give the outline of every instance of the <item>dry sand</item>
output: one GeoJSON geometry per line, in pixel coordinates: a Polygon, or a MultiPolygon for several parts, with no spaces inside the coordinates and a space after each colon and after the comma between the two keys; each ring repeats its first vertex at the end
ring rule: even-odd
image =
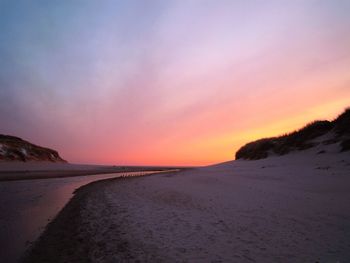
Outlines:
{"type": "Polygon", "coordinates": [[[302,153],[256,161],[235,161],[208,167],[132,179],[101,181],[82,187],[54,221],[50,223],[44,234],[26,256],[24,262],[350,262],[350,153],[336,154],[330,153],[317,155],[313,152],[306,151],[302,153]]]}

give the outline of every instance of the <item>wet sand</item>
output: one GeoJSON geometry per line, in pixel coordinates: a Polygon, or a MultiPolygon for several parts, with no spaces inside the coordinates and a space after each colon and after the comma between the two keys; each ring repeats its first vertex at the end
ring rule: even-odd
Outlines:
{"type": "Polygon", "coordinates": [[[114,173],[143,171],[164,170],[174,169],[174,167],[168,167],[134,166],[117,166],[95,165],[72,164],[68,163],[33,162],[0,162],[0,181],[32,180],[33,179],[45,179],[58,178],[89,175],[114,173]]]}
{"type": "Polygon", "coordinates": [[[0,182],[0,248],[1,246],[0,255],[1,262],[17,262],[24,252],[40,235],[44,230],[45,226],[53,219],[69,200],[72,196],[74,191],[78,188],[93,181],[124,176],[138,176],[152,173],[152,171],[142,172],[114,173],[85,176],[78,176],[62,178],[28,180],[0,182]]]}

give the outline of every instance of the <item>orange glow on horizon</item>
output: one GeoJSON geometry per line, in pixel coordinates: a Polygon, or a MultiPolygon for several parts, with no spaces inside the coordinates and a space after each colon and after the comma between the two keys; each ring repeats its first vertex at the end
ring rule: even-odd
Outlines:
{"type": "MultiPolygon", "coordinates": [[[[332,120],[338,116],[350,103],[350,99],[343,99],[316,106],[304,111],[303,114],[296,114],[280,119],[271,120],[265,124],[247,128],[241,131],[236,131],[218,134],[216,133],[206,136],[200,135],[189,138],[180,142],[174,140],[174,143],[163,139],[151,147],[149,145],[141,146],[136,150],[131,148],[121,156],[115,156],[114,151],[107,152],[103,152],[92,160],[91,163],[97,163],[115,165],[155,165],[202,166],[233,160],[236,152],[240,147],[247,143],[258,139],[277,136],[293,131],[302,127],[311,121],[325,119],[332,120]]],[[[192,131],[188,131],[190,135],[192,131]]]]}
{"type": "Polygon", "coordinates": [[[350,104],[350,17],[348,13],[350,1],[323,1],[321,5],[313,1],[209,1],[204,4],[200,1],[155,1],[145,5],[144,1],[91,1],[83,7],[74,1],[62,3],[17,5],[14,1],[7,1],[8,15],[0,17],[3,36],[0,51],[2,73],[0,77],[1,86],[0,107],[1,133],[13,135],[58,151],[62,157],[72,163],[127,165],[204,165],[233,160],[237,149],[251,141],[265,137],[275,136],[298,129],[316,119],[332,119],[350,104]]]}

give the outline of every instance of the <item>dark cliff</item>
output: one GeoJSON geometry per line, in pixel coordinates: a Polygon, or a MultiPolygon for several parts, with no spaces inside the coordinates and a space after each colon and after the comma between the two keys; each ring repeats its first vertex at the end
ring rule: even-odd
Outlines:
{"type": "Polygon", "coordinates": [[[22,162],[31,161],[36,161],[59,162],[67,162],[60,157],[57,151],[47,148],[35,145],[31,143],[20,138],[8,135],[0,135],[0,161],[24,161],[22,162]]]}

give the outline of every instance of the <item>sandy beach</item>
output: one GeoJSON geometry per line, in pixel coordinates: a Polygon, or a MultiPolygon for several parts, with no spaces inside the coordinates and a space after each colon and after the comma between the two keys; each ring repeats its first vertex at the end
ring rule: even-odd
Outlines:
{"type": "Polygon", "coordinates": [[[75,190],[82,186],[95,181],[111,178],[130,176],[143,176],[156,171],[151,171],[149,167],[111,167],[91,165],[58,164],[37,162],[29,163],[25,163],[1,163],[0,168],[0,248],[1,246],[0,255],[1,262],[13,263],[18,262],[24,252],[42,233],[49,221],[53,219],[72,197],[75,190]],[[149,169],[144,171],[141,169],[149,169]]]}
{"type": "Polygon", "coordinates": [[[207,1],[156,0],[116,1],[9,1],[0,2],[0,263],[255,263],[350,263],[350,0],[250,1],[239,0],[207,1]]]}
{"type": "Polygon", "coordinates": [[[350,211],[347,206],[350,199],[350,157],[348,153],[338,154],[327,153],[316,155],[312,150],[280,157],[276,157],[255,161],[233,161],[212,166],[173,173],[162,174],[139,178],[107,180],[92,183],[79,189],[75,195],[54,221],[50,223],[42,236],[27,253],[24,262],[346,262],[350,257],[350,211]]]}

